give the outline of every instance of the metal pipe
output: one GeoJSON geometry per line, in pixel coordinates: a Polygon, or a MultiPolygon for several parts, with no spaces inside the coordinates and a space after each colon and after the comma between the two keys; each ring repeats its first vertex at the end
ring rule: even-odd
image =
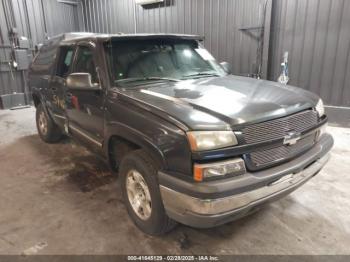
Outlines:
{"type": "Polygon", "coordinates": [[[137,25],[136,10],[136,3],[133,3],[134,18],[134,32],[136,35],[137,31],[137,25]]]}

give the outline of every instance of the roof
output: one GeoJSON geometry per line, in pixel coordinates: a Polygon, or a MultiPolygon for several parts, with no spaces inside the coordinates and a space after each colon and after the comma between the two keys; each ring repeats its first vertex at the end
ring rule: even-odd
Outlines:
{"type": "Polygon", "coordinates": [[[53,43],[58,43],[62,41],[69,41],[79,39],[90,38],[95,36],[97,34],[92,33],[80,32],[72,32],[70,33],[65,33],[57,35],[54,36],[49,38],[44,41],[44,44],[53,43]]]}
{"type": "Polygon", "coordinates": [[[77,32],[73,32],[71,33],[66,33],[59,36],[62,38],[61,41],[68,43],[76,42],[78,40],[88,40],[97,39],[103,41],[107,41],[111,39],[116,40],[123,40],[128,39],[132,40],[155,39],[177,39],[196,40],[200,41],[203,40],[203,37],[197,35],[177,34],[125,34],[121,33],[117,34],[101,34],[97,33],[77,32]]]}

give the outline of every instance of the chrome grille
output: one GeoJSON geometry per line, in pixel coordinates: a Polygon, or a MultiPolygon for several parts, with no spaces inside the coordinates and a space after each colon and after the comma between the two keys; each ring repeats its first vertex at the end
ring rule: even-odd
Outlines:
{"type": "Polygon", "coordinates": [[[249,154],[249,161],[248,165],[252,169],[256,169],[276,163],[293,157],[307,150],[313,146],[315,142],[316,136],[315,132],[311,135],[309,135],[299,140],[296,144],[292,145],[285,145],[259,151],[256,151],[249,154]]]}
{"type": "Polygon", "coordinates": [[[288,132],[292,131],[300,133],[309,129],[318,124],[318,116],[316,111],[312,110],[307,110],[289,116],[269,121],[251,125],[247,127],[242,130],[246,143],[256,143],[268,141],[276,139],[283,138],[288,132]]]}

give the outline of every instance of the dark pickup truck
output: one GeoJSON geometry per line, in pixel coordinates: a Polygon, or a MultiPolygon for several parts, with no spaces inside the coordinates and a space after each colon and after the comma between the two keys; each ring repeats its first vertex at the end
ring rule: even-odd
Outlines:
{"type": "Polygon", "coordinates": [[[38,132],[43,141],[50,143],[57,142],[65,134],[79,141],[95,153],[101,155],[107,160],[111,170],[119,175],[124,202],[131,218],[140,229],[149,234],[162,234],[173,228],[177,221],[195,227],[210,227],[222,224],[252,213],[261,205],[289,194],[319,172],[326,163],[333,144],[332,136],[325,132],[327,119],[321,98],[307,91],[278,83],[231,75],[228,63],[219,64],[202,46],[200,37],[188,35],[155,34],[149,35],[109,35],[82,33],[69,33],[50,39],[43,45],[31,64],[28,80],[33,93],[33,99],[37,110],[36,117],[38,132]]]}

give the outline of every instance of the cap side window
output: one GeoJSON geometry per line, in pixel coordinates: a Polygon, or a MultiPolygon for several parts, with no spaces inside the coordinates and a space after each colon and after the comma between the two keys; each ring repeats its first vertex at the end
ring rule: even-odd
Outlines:
{"type": "Polygon", "coordinates": [[[60,77],[66,78],[68,76],[72,63],[73,59],[74,49],[73,47],[61,47],[60,50],[59,55],[59,59],[57,64],[56,75],[60,77]]]}

